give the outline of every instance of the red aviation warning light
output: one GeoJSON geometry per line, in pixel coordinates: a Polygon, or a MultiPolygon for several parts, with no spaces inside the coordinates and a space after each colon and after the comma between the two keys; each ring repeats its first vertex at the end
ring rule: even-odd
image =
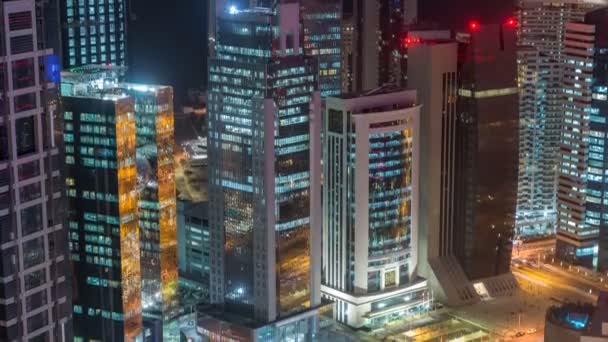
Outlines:
{"type": "Polygon", "coordinates": [[[469,29],[472,31],[477,31],[479,29],[480,25],[478,21],[474,20],[473,20],[469,22],[469,29]]]}
{"type": "Polygon", "coordinates": [[[518,23],[516,19],[514,18],[510,18],[506,21],[506,25],[510,27],[517,27],[518,23]]]}
{"type": "Polygon", "coordinates": [[[405,47],[408,47],[415,44],[419,44],[421,41],[419,37],[409,37],[409,36],[403,39],[403,43],[405,47]]]}

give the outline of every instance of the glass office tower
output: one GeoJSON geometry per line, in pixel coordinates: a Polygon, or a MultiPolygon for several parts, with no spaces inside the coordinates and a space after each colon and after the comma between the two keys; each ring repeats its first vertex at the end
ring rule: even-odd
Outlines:
{"type": "MultiPolygon", "coordinates": [[[[309,314],[320,302],[320,252],[319,200],[320,196],[320,156],[314,154],[320,143],[320,96],[317,89],[317,61],[302,54],[298,3],[287,3],[271,8],[257,8],[245,10],[232,10],[217,18],[216,55],[210,60],[209,79],[209,162],[210,184],[209,216],[211,239],[211,302],[220,305],[225,311],[234,312],[260,323],[267,323],[292,315],[309,314]]],[[[308,337],[316,330],[313,316],[299,327],[308,337]]]]}
{"type": "Polygon", "coordinates": [[[460,74],[457,109],[460,120],[457,135],[457,172],[461,172],[455,192],[459,197],[455,202],[458,206],[454,226],[458,231],[454,233],[455,253],[470,281],[508,273],[510,269],[517,197],[519,121],[516,52],[516,26],[508,23],[504,25],[472,25],[468,34],[461,36],[459,68],[460,74]]]}
{"type": "Polygon", "coordinates": [[[136,157],[136,126],[133,99],[123,95],[99,94],[82,92],[66,93],[63,86],[64,118],[64,137],[66,145],[65,161],[67,168],[66,178],[67,194],[69,200],[68,211],[69,243],[74,275],[73,292],[75,341],[103,340],[108,341],[131,341],[142,332],[141,276],[138,219],[138,203],[136,157]]]}
{"type": "Polygon", "coordinates": [[[115,90],[121,90],[134,98],[137,133],[137,153],[139,226],[141,243],[142,295],[144,313],[161,317],[165,320],[174,317],[179,310],[178,295],[177,226],[176,196],[173,153],[174,139],[173,91],[172,87],[130,84],[121,84],[115,90]]]}
{"type": "Polygon", "coordinates": [[[64,224],[65,214],[62,157],[61,117],[56,89],[59,73],[59,66],[50,49],[46,49],[42,33],[43,20],[37,7],[40,3],[33,0],[17,0],[0,2],[0,341],[26,341],[71,340],[71,309],[70,280],[67,244],[67,229],[64,224]]]}
{"type": "Polygon", "coordinates": [[[173,155],[174,138],[173,89],[167,86],[120,83],[125,68],[100,65],[73,68],[71,71],[62,73],[62,91],[66,96],[82,94],[101,97],[110,96],[127,96],[133,99],[136,124],[136,155],[138,206],[138,225],[140,241],[142,288],[142,305],[144,317],[166,321],[175,316],[179,308],[177,288],[178,284],[177,243],[177,217],[173,155]]]}
{"type": "Polygon", "coordinates": [[[318,62],[319,82],[319,90],[322,97],[333,96],[338,96],[341,92],[342,73],[341,66],[342,62],[341,49],[341,18],[342,10],[340,1],[332,0],[301,0],[301,17],[303,29],[303,41],[304,54],[308,56],[316,57],[318,62]]]}
{"type": "Polygon", "coordinates": [[[127,7],[126,0],[64,0],[59,2],[59,21],[61,26],[50,28],[56,30],[61,29],[61,38],[56,47],[60,52],[63,68],[66,69],[89,64],[102,64],[125,65],[127,58],[127,44],[126,40],[127,28],[127,7]]]}
{"type": "Polygon", "coordinates": [[[355,91],[360,92],[387,84],[401,85],[405,84],[405,73],[403,69],[406,63],[406,56],[400,53],[402,42],[404,25],[413,23],[417,15],[417,0],[343,0],[343,31],[347,38],[343,45],[344,53],[343,66],[345,81],[345,92],[355,91]]]}

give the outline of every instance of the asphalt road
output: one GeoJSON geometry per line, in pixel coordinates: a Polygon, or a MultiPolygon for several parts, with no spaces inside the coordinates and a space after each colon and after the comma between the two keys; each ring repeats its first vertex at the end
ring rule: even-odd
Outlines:
{"type": "Polygon", "coordinates": [[[562,302],[573,301],[589,302],[594,303],[597,299],[597,295],[598,291],[603,289],[603,284],[597,284],[589,282],[583,278],[568,275],[564,272],[556,271],[554,267],[541,265],[540,267],[524,264],[515,264],[512,270],[514,275],[519,278],[525,280],[538,286],[539,292],[550,297],[562,302]]]}

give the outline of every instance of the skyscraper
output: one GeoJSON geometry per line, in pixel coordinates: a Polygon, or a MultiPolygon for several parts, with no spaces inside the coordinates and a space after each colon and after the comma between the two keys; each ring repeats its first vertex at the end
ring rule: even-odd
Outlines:
{"type": "Polygon", "coordinates": [[[126,65],[127,59],[127,40],[126,36],[127,28],[127,5],[125,0],[65,0],[59,1],[58,12],[58,21],[59,27],[50,27],[46,30],[61,30],[61,35],[58,40],[54,42],[53,48],[57,49],[62,62],[62,66],[66,69],[89,64],[101,64],[126,65]]]}
{"type": "Polygon", "coordinates": [[[115,92],[121,91],[133,98],[137,130],[136,134],[138,185],[138,205],[142,277],[142,296],[144,315],[160,318],[165,321],[175,317],[179,310],[178,295],[177,216],[174,159],[174,129],[173,88],[166,86],[129,84],[118,84],[114,89],[115,92]]]}
{"type": "Polygon", "coordinates": [[[71,341],[71,305],[69,265],[67,247],[67,232],[64,223],[65,214],[63,184],[61,123],[56,87],[59,74],[59,67],[51,49],[47,49],[43,33],[43,20],[37,7],[40,3],[33,0],[2,1],[0,5],[0,104],[0,279],[0,341],[44,340],[71,341]]]}
{"type": "Polygon", "coordinates": [[[581,21],[586,12],[602,4],[608,5],[608,0],[563,0],[559,1],[537,0],[521,0],[518,13],[519,32],[518,39],[518,56],[520,95],[520,161],[516,229],[517,234],[523,236],[550,233],[555,232],[557,181],[560,137],[563,114],[561,97],[563,80],[562,65],[564,50],[565,25],[569,22],[581,21]]]}
{"type": "Polygon", "coordinates": [[[207,8],[207,21],[208,29],[207,27],[208,41],[208,56],[214,55],[215,48],[216,30],[216,24],[217,14],[223,12],[225,6],[226,0],[210,0],[206,2],[207,8]]]}
{"type": "Polygon", "coordinates": [[[605,34],[607,27],[608,13],[604,8],[587,14],[584,22],[566,24],[563,64],[563,95],[562,99],[564,115],[560,145],[558,196],[558,213],[556,254],[564,259],[572,260],[590,267],[601,266],[602,270],[607,267],[605,250],[602,251],[602,261],[598,264],[598,237],[601,242],[602,248],[606,248],[604,228],[607,208],[604,200],[608,195],[604,189],[605,167],[604,147],[608,130],[606,119],[608,112],[606,105],[608,84],[606,72],[608,51],[608,41],[605,34]]]}
{"type": "MultiPolygon", "coordinates": [[[[602,200],[608,196],[604,184],[608,182],[606,172],[607,166],[603,167],[602,182],[595,174],[595,166],[591,164],[592,160],[602,161],[605,166],[607,158],[604,151],[608,134],[608,126],[607,122],[608,116],[608,8],[602,8],[589,13],[585,17],[585,24],[595,26],[595,32],[593,52],[593,82],[591,86],[591,104],[590,115],[589,162],[587,184],[588,193],[594,196],[597,191],[603,191],[601,207],[597,201],[587,204],[586,220],[598,219],[598,211],[601,215],[598,248],[598,269],[602,271],[608,271],[608,231],[606,231],[606,223],[608,219],[608,204],[602,200]],[[591,215],[591,210],[595,211],[595,215],[591,215]],[[602,133],[604,137],[602,144],[601,139],[602,133]]],[[[588,202],[591,202],[589,197],[588,202]]]]}
{"type": "Polygon", "coordinates": [[[454,233],[454,253],[470,280],[492,277],[509,272],[510,267],[517,195],[518,151],[519,124],[516,52],[516,26],[512,21],[501,25],[482,25],[472,21],[468,34],[460,34],[460,78],[457,107],[461,137],[458,144],[461,154],[458,158],[456,168],[463,176],[457,178],[456,191],[458,208],[455,226],[459,230],[454,233]]]}
{"type": "Polygon", "coordinates": [[[324,127],[325,144],[324,149],[323,226],[323,295],[335,302],[334,318],[353,327],[378,327],[404,314],[424,311],[432,299],[426,289],[426,280],[416,277],[418,240],[419,170],[420,133],[420,106],[416,106],[416,92],[392,87],[383,87],[363,93],[355,93],[327,99],[324,127]]]}
{"type": "Polygon", "coordinates": [[[402,34],[404,25],[413,22],[416,17],[417,6],[412,4],[416,0],[344,0],[343,17],[348,26],[353,28],[352,42],[347,42],[352,48],[344,47],[342,48],[352,53],[346,57],[346,64],[342,67],[347,69],[352,81],[348,89],[344,89],[345,92],[368,90],[386,84],[402,84],[402,76],[400,64],[394,62],[395,51],[399,50],[402,43],[402,34]]]}
{"type": "Polygon", "coordinates": [[[354,43],[354,26],[352,13],[348,16],[344,7],[342,11],[343,16],[341,20],[341,58],[342,56],[341,64],[342,92],[351,92],[354,88],[353,67],[354,59],[353,61],[354,43]]]}
{"type": "Polygon", "coordinates": [[[515,48],[515,26],[512,20],[502,25],[482,25],[472,21],[469,32],[457,34],[455,41],[440,31],[410,31],[406,39],[408,46],[408,85],[418,90],[421,109],[420,130],[421,134],[420,171],[424,176],[420,181],[419,232],[419,274],[427,279],[437,299],[454,306],[472,304],[484,298],[511,295],[518,286],[510,272],[511,248],[514,225],[517,182],[517,151],[518,123],[515,48]]]}
{"type": "Polygon", "coordinates": [[[67,167],[66,181],[69,203],[68,225],[70,229],[70,249],[73,268],[74,317],[75,341],[99,340],[110,341],[131,341],[142,332],[141,278],[136,156],[136,127],[133,98],[123,95],[105,94],[93,91],[85,84],[62,84],[64,110],[64,137],[66,144],[65,162],[67,167]]]}
{"type": "Polygon", "coordinates": [[[419,274],[431,280],[429,261],[435,258],[452,255],[456,228],[455,224],[457,195],[455,190],[458,177],[455,167],[459,151],[457,141],[458,118],[456,104],[458,84],[457,62],[458,58],[458,45],[455,41],[447,39],[424,39],[408,46],[408,82],[410,87],[417,89],[419,102],[422,106],[420,118],[420,173],[426,175],[420,178],[419,233],[419,274]]]}
{"type": "Polygon", "coordinates": [[[318,78],[319,86],[319,90],[322,97],[335,96],[341,93],[342,62],[341,53],[341,2],[334,0],[300,0],[301,8],[300,12],[301,16],[303,33],[303,46],[305,55],[315,57],[319,63],[318,70],[319,74],[318,78]]]}
{"type": "MultiPolygon", "coordinates": [[[[229,320],[229,313],[239,313],[239,326],[246,326],[248,338],[275,338],[291,327],[308,337],[315,333],[316,309],[320,303],[320,158],[318,154],[320,141],[320,97],[317,87],[317,61],[301,54],[299,3],[282,3],[271,8],[233,9],[217,18],[215,56],[210,60],[209,81],[209,162],[210,184],[209,218],[211,239],[211,301],[219,311],[227,313],[215,315],[214,307],[206,311],[218,321],[229,320]],[[295,323],[280,327],[262,327],[266,324],[279,321],[289,315],[295,323]]],[[[199,329],[216,333],[211,323],[199,329]]]]}
{"type": "MultiPolygon", "coordinates": [[[[137,202],[137,225],[140,241],[139,245],[141,270],[141,293],[143,314],[145,318],[167,321],[178,313],[177,283],[178,279],[177,250],[177,217],[173,155],[173,119],[173,95],[172,88],[167,86],[121,83],[125,68],[99,65],[84,66],[62,73],[62,92],[70,101],[73,96],[85,96],[93,99],[119,96],[132,98],[136,125],[136,138],[137,202]]],[[[91,102],[91,110],[96,110],[95,103],[91,102]]]]}
{"type": "MultiPolygon", "coordinates": [[[[399,49],[402,44],[402,34],[405,23],[405,4],[413,2],[410,0],[379,0],[379,37],[378,46],[379,50],[378,63],[378,85],[390,84],[399,85],[403,84],[401,76],[399,59],[395,62],[395,51],[399,49]]],[[[365,12],[360,15],[366,16],[365,12]]]]}

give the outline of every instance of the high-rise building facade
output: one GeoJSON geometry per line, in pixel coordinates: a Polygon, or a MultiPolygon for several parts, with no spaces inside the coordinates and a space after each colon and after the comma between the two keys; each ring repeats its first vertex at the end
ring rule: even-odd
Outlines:
{"type": "Polygon", "coordinates": [[[178,291],[177,212],[174,161],[174,129],[173,88],[166,86],[127,84],[119,84],[113,91],[121,91],[133,98],[137,130],[136,134],[138,185],[138,205],[142,278],[142,297],[144,314],[167,320],[175,317],[179,310],[178,291]]]}
{"type": "MultiPolygon", "coordinates": [[[[221,15],[217,20],[215,55],[210,61],[209,78],[209,217],[211,240],[211,302],[225,311],[238,313],[243,319],[241,324],[251,321],[263,324],[274,322],[288,316],[301,317],[306,323],[296,325],[299,333],[309,336],[315,332],[315,309],[320,303],[320,158],[318,154],[320,142],[320,97],[317,87],[317,60],[301,54],[299,3],[284,3],[269,8],[235,9],[221,15]]],[[[257,339],[262,333],[268,339],[283,333],[271,329],[251,332],[257,339]]],[[[214,328],[198,326],[205,331],[214,328]]]]}
{"type": "Polygon", "coordinates": [[[346,16],[346,12],[343,8],[342,12],[343,16],[341,20],[341,70],[342,92],[350,92],[354,89],[353,66],[354,61],[353,59],[354,37],[354,26],[352,14],[346,16]]]}
{"type": "Polygon", "coordinates": [[[342,48],[349,52],[343,57],[343,62],[351,81],[343,92],[362,91],[372,89],[381,85],[390,84],[400,85],[404,84],[402,68],[402,63],[406,57],[398,53],[401,49],[403,27],[415,21],[417,8],[414,0],[344,0],[343,5],[343,29],[352,27],[352,40],[344,41],[347,45],[342,48]]]}
{"type": "Polygon", "coordinates": [[[608,158],[605,153],[604,149],[607,143],[608,135],[608,18],[608,8],[603,8],[588,13],[585,17],[585,24],[595,26],[595,32],[593,70],[591,90],[591,104],[590,115],[589,162],[587,183],[588,194],[597,191],[603,191],[601,208],[597,202],[587,204],[587,217],[590,222],[592,218],[598,219],[598,214],[601,213],[598,247],[598,269],[604,272],[608,270],[608,233],[605,227],[608,220],[608,203],[604,202],[604,198],[608,198],[608,193],[605,189],[605,185],[608,181],[606,174],[606,165],[601,180],[597,177],[591,177],[596,171],[591,163],[592,159],[603,161],[605,165],[608,158]],[[590,214],[591,210],[597,211],[594,216],[590,214]],[[600,134],[604,135],[603,144],[601,141],[600,134]]]}
{"type": "Polygon", "coordinates": [[[65,215],[62,158],[61,118],[56,90],[59,73],[59,67],[52,55],[53,51],[45,47],[43,20],[37,7],[40,3],[33,0],[2,1],[0,5],[0,276],[0,341],[19,341],[40,340],[71,341],[71,305],[69,264],[67,246],[67,230],[64,224],[65,215]]]}
{"type": "Polygon", "coordinates": [[[417,313],[426,309],[431,301],[430,295],[426,290],[426,281],[416,277],[418,238],[419,173],[420,133],[420,106],[416,106],[416,92],[390,87],[382,87],[372,91],[327,98],[324,124],[324,134],[326,142],[324,146],[323,237],[322,291],[324,296],[335,302],[334,317],[339,321],[358,328],[380,326],[403,315],[417,313]]]}
{"type": "Polygon", "coordinates": [[[417,213],[419,230],[418,247],[418,274],[428,280],[428,285],[435,298],[451,306],[460,306],[473,304],[480,301],[482,295],[477,292],[476,287],[490,289],[482,296],[499,296],[508,295],[511,290],[517,287],[515,280],[507,274],[489,274],[483,277],[477,276],[473,279],[464,270],[462,254],[464,234],[475,234],[466,230],[463,224],[465,215],[462,194],[465,187],[463,180],[476,178],[464,172],[477,172],[473,166],[465,170],[464,158],[467,151],[465,127],[458,106],[458,90],[461,85],[461,71],[462,55],[458,55],[461,46],[444,31],[409,31],[406,39],[407,45],[407,54],[408,86],[417,89],[419,103],[421,107],[420,130],[420,190],[420,202],[417,213]]]}
{"type": "Polygon", "coordinates": [[[563,0],[559,1],[539,0],[520,0],[518,13],[518,57],[520,97],[520,160],[516,232],[519,236],[550,234],[555,232],[556,222],[556,203],[558,166],[561,126],[564,118],[561,99],[563,79],[562,65],[564,54],[565,23],[580,21],[584,18],[585,13],[600,5],[608,5],[608,0],[563,0]]]}
{"type": "Polygon", "coordinates": [[[435,258],[452,255],[456,229],[455,223],[457,194],[455,190],[458,179],[456,164],[458,151],[457,136],[458,118],[456,105],[458,84],[457,62],[458,58],[458,45],[455,41],[443,39],[423,39],[408,46],[408,85],[418,91],[418,103],[422,105],[420,120],[420,173],[426,175],[420,178],[419,233],[419,274],[430,280],[430,271],[429,261],[435,258]]]}
{"type": "Polygon", "coordinates": [[[64,137],[66,145],[65,161],[67,169],[66,178],[68,205],[69,243],[74,274],[73,281],[74,341],[102,340],[107,341],[127,341],[135,339],[142,331],[141,277],[140,256],[140,235],[138,227],[138,202],[136,156],[136,127],[133,98],[123,95],[103,94],[62,86],[64,109],[64,137]]]}
{"type": "Polygon", "coordinates": [[[455,221],[454,252],[470,280],[492,277],[508,273],[510,268],[517,196],[519,121],[516,52],[516,26],[512,21],[501,25],[482,25],[473,21],[467,34],[460,34],[459,69],[460,76],[457,105],[459,120],[459,153],[456,168],[462,176],[458,177],[455,192],[458,196],[455,221]]]}
{"type": "Polygon", "coordinates": [[[215,46],[217,25],[216,22],[218,16],[227,11],[230,11],[231,7],[238,11],[238,8],[243,8],[243,4],[244,0],[242,0],[239,2],[233,2],[231,3],[227,0],[208,0],[207,3],[207,17],[208,31],[207,29],[208,37],[208,56],[213,56],[215,53],[215,46]]]}
{"type": "Polygon", "coordinates": [[[606,72],[608,63],[608,40],[605,33],[608,28],[608,15],[605,8],[588,13],[583,22],[566,24],[563,64],[563,95],[562,99],[564,115],[560,144],[558,190],[557,255],[563,259],[572,260],[590,267],[600,266],[606,268],[606,253],[602,251],[602,262],[598,264],[598,238],[605,249],[604,227],[606,220],[608,194],[605,190],[605,160],[604,147],[608,130],[606,123],[608,109],[606,105],[608,84],[606,72]]]}
{"type": "Polygon", "coordinates": [[[179,272],[180,278],[196,283],[202,287],[204,292],[204,298],[199,299],[203,302],[208,302],[208,296],[210,269],[210,255],[209,250],[210,239],[208,215],[208,202],[195,203],[188,201],[178,201],[178,250],[179,272]]]}
{"type": "MultiPolygon", "coordinates": [[[[390,84],[399,85],[405,84],[402,79],[401,67],[401,63],[404,59],[402,54],[397,56],[395,52],[400,50],[402,43],[402,34],[405,23],[405,4],[413,1],[409,0],[379,0],[379,36],[378,47],[379,51],[378,62],[378,85],[390,84]]],[[[360,15],[366,16],[365,12],[360,15]]],[[[368,67],[364,65],[363,68],[368,67]]]]}
{"type": "Polygon", "coordinates": [[[61,35],[54,44],[62,61],[62,65],[64,69],[91,64],[127,65],[127,0],[65,0],[59,1],[58,16],[59,27],[49,27],[48,30],[61,30],[61,35]]]}
{"type": "Polygon", "coordinates": [[[167,86],[121,83],[125,68],[101,65],[92,65],[73,69],[62,74],[62,93],[67,97],[84,95],[94,98],[99,98],[118,96],[128,97],[133,100],[136,131],[137,208],[141,273],[141,293],[143,314],[146,318],[167,321],[177,314],[179,307],[178,299],[177,220],[176,195],[173,154],[174,139],[173,92],[171,87],[167,86]]]}
{"type": "Polygon", "coordinates": [[[342,34],[341,21],[341,1],[331,0],[300,0],[301,8],[300,12],[302,24],[304,54],[316,58],[318,62],[318,73],[319,91],[322,97],[332,96],[336,96],[341,93],[342,85],[342,71],[341,38],[342,34]]]}

